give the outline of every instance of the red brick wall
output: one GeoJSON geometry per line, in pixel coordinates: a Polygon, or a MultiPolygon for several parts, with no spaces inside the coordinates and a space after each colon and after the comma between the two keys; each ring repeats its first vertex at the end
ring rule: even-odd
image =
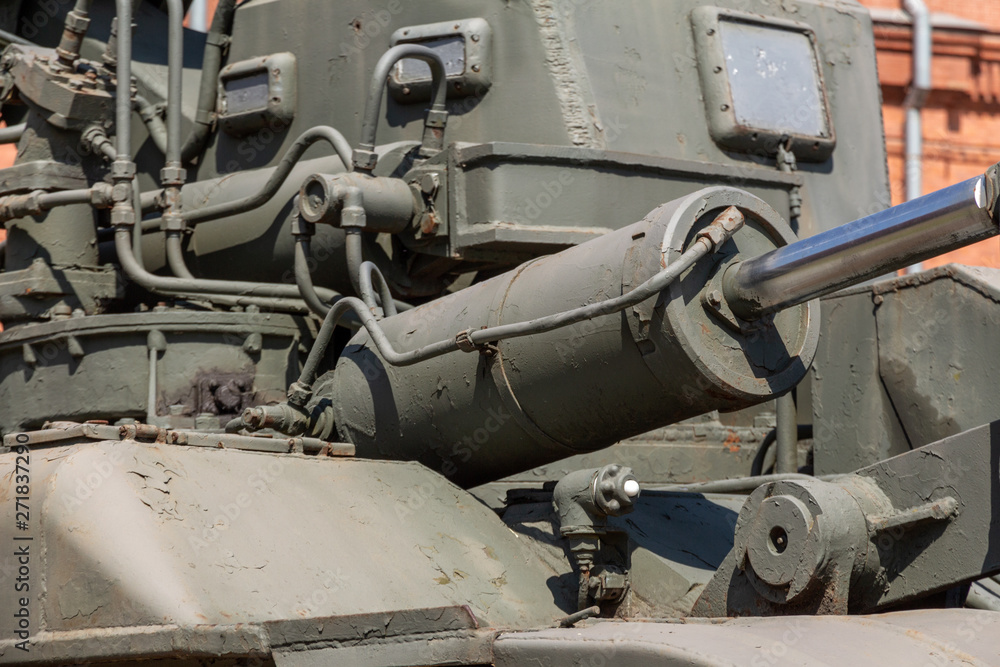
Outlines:
{"type": "MultiPolygon", "coordinates": [[[[5,145],[0,145],[0,168],[12,165],[16,156],[16,145],[12,144],[7,144],[5,145]]],[[[5,230],[0,225],[0,242],[5,238],[6,234],[5,230]]],[[[0,115],[0,127],[6,127],[6,124],[2,120],[2,115],[0,115]]],[[[0,331],[4,330],[3,329],[2,325],[0,325],[0,331]]]]}

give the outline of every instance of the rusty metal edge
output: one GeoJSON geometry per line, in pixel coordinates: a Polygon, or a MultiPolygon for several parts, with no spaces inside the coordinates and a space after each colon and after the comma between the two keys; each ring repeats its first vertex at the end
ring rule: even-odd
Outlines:
{"type": "Polygon", "coordinates": [[[166,658],[171,657],[265,657],[275,652],[287,655],[307,651],[332,650],[341,651],[369,647],[369,653],[387,642],[391,645],[410,644],[434,640],[437,655],[446,646],[458,655],[490,656],[496,631],[489,628],[482,629],[469,606],[454,606],[402,610],[318,618],[267,621],[253,624],[180,626],[176,625],[138,626],[46,632],[41,632],[27,639],[27,652],[18,648],[19,639],[0,640],[0,663],[43,664],[72,661],[166,658]]]}

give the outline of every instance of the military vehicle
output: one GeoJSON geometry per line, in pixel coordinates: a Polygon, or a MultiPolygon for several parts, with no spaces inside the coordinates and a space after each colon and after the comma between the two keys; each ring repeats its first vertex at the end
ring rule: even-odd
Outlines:
{"type": "Polygon", "coordinates": [[[848,0],[674,2],[577,0],[221,0],[207,35],[183,29],[183,0],[13,0],[1,9],[3,142],[17,142],[17,163],[0,172],[0,212],[7,232],[0,275],[0,466],[0,661],[23,664],[546,665],[997,664],[1000,653],[995,575],[1000,571],[1000,427],[997,398],[1000,273],[955,265],[896,278],[903,266],[998,234],[999,169],[890,209],[871,17],[848,0]]]}

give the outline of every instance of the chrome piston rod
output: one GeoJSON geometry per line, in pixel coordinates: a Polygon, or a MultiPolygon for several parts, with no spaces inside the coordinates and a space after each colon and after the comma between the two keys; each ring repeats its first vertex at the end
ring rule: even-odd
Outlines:
{"type": "Polygon", "coordinates": [[[1000,232],[995,215],[997,191],[997,165],[985,174],[796,242],[734,265],[728,269],[723,282],[725,296],[732,311],[743,319],[752,320],[910,265],[940,254],[996,235],[1000,232]]]}

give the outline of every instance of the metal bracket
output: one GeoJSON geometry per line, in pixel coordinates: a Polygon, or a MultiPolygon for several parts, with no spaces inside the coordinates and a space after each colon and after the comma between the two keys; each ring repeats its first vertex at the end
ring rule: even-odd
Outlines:
{"type": "Polygon", "coordinates": [[[471,336],[474,330],[470,329],[457,333],[455,339],[456,344],[460,351],[471,353],[477,351],[486,356],[494,356],[499,350],[495,344],[490,342],[479,344],[472,341],[471,336]]]}
{"type": "Polygon", "coordinates": [[[772,326],[773,320],[773,315],[768,315],[754,321],[747,321],[737,317],[730,307],[725,297],[723,288],[725,273],[739,265],[739,255],[730,255],[722,258],[718,264],[719,268],[711,280],[702,290],[700,299],[705,310],[733,333],[745,336],[749,336],[756,332],[761,332],[772,326]]]}

